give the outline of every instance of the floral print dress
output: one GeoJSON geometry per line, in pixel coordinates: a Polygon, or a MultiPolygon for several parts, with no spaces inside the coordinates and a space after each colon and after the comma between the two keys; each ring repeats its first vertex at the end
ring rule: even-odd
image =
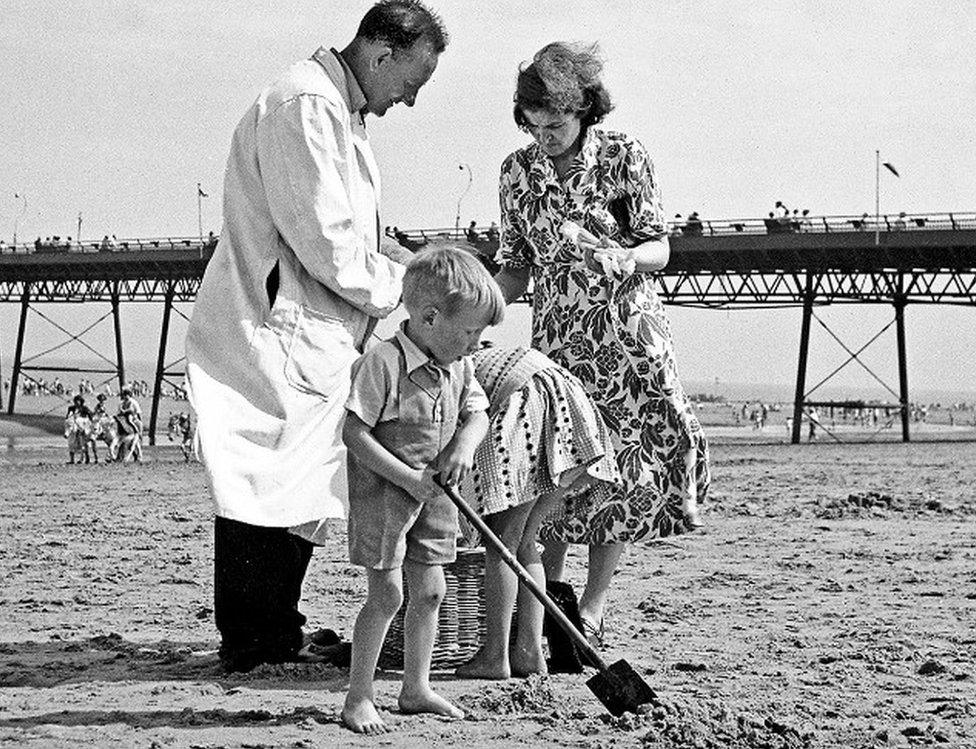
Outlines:
{"type": "Polygon", "coordinates": [[[587,269],[580,249],[558,231],[565,220],[573,221],[599,236],[605,235],[628,247],[666,234],[667,229],[652,163],[641,144],[627,135],[590,128],[564,180],[558,178],[549,158],[534,143],[508,156],[502,165],[500,181],[501,227],[500,262],[508,269],[530,268],[533,282],[532,345],[578,377],[599,409],[611,435],[624,485],[604,503],[582,503],[543,526],[542,538],[574,543],[605,544],[665,536],[686,530],[681,506],[693,481],[700,501],[706,498],[710,477],[707,440],[678,379],[670,327],[651,274],[636,273],[626,278],[611,278],[587,269]],[[694,466],[685,465],[690,454],[694,466]]]}

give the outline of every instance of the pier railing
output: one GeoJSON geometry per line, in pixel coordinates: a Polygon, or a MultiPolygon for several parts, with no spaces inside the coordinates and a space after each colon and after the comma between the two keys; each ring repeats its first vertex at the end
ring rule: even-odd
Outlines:
{"type": "Polygon", "coordinates": [[[59,254],[144,252],[158,250],[182,250],[196,252],[216,245],[217,236],[203,238],[195,237],[122,238],[107,241],[99,239],[71,240],[54,238],[47,241],[22,243],[0,246],[1,254],[59,254]]]}
{"type": "MultiPolygon", "coordinates": [[[[869,232],[907,232],[923,230],[953,230],[976,229],[976,212],[957,211],[938,213],[887,213],[876,217],[871,214],[767,217],[763,218],[699,219],[677,218],[668,221],[670,235],[705,236],[753,235],[802,233],[827,234],[869,232]]],[[[202,237],[115,238],[107,241],[103,239],[65,240],[54,238],[49,241],[19,243],[15,245],[0,245],[0,253],[5,254],[129,252],[144,252],[156,250],[183,250],[197,252],[215,247],[217,236],[202,237]]],[[[386,236],[406,246],[420,247],[429,241],[452,240],[477,245],[498,245],[497,225],[472,227],[418,228],[393,231],[387,226],[386,236]]]]}
{"type": "MultiPolygon", "coordinates": [[[[959,212],[882,214],[876,217],[872,214],[846,215],[793,216],[757,218],[706,219],[690,220],[686,217],[669,220],[669,231],[672,235],[719,236],[746,234],[820,233],[893,232],[927,230],[949,230],[976,229],[976,212],[959,212]]],[[[489,227],[479,226],[473,229],[463,228],[406,229],[398,232],[395,238],[421,244],[428,240],[449,239],[464,241],[490,241],[489,227]]]]}

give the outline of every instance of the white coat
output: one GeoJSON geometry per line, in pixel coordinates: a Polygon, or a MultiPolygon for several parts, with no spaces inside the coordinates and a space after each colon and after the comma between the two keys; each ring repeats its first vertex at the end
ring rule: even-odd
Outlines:
{"type": "Polygon", "coordinates": [[[223,230],[198,292],[186,342],[187,382],[198,421],[198,448],[220,516],[264,527],[288,527],[343,515],[347,504],[345,453],[340,434],[351,368],[377,318],[388,315],[399,302],[403,268],[378,252],[379,177],[359,109],[366,99],[335,53],[323,48],[261,93],[235,130],[224,180],[223,230]]]}

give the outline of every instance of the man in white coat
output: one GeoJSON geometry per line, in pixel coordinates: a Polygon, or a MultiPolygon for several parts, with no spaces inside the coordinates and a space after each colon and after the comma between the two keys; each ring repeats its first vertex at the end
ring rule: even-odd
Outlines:
{"type": "Polygon", "coordinates": [[[421,87],[428,81],[448,40],[439,17],[417,0],[382,0],[364,15],[354,39],[341,52],[323,47],[263,91],[235,129],[225,175],[222,232],[198,293],[186,343],[188,386],[198,421],[198,446],[215,503],[215,623],[221,634],[220,657],[229,670],[248,670],[258,664],[300,659],[305,618],[298,610],[301,588],[314,543],[321,540],[324,520],[343,517],[346,504],[345,454],[340,432],[351,367],[378,320],[398,306],[404,267],[379,251],[379,176],[366,134],[364,115],[381,116],[397,102],[412,106],[421,87]]]}

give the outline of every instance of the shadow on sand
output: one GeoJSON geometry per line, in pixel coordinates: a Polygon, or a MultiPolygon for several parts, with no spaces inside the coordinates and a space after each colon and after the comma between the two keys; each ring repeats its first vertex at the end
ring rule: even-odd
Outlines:
{"type": "Polygon", "coordinates": [[[93,682],[146,681],[213,682],[228,690],[238,687],[269,689],[299,689],[334,692],[345,691],[348,681],[348,671],[325,663],[302,663],[264,664],[246,673],[230,673],[220,664],[213,642],[182,643],[165,640],[153,643],[132,643],[115,633],[76,641],[53,640],[45,642],[0,643],[0,687],[23,687],[48,688],[60,685],[93,682]]]}
{"type": "Polygon", "coordinates": [[[198,710],[187,708],[177,711],[101,711],[97,710],[63,711],[20,718],[0,719],[0,727],[17,728],[26,728],[55,725],[67,727],[85,727],[123,724],[142,729],[166,728],[246,727],[253,726],[258,727],[294,725],[311,720],[320,724],[341,724],[338,711],[325,711],[312,707],[300,707],[287,712],[277,714],[264,710],[242,710],[236,711],[220,709],[198,710]]]}

